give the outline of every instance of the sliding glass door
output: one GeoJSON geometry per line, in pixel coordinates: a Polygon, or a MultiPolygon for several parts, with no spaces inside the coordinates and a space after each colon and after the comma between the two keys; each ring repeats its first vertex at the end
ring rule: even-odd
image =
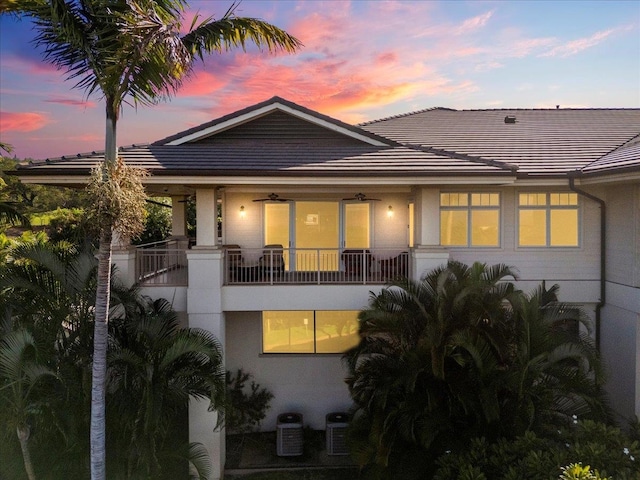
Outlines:
{"type": "Polygon", "coordinates": [[[287,270],[310,271],[336,271],[340,269],[340,246],[350,249],[357,248],[369,248],[370,238],[370,204],[362,202],[342,204],[336,201],[298,201],[290,203],[265,203],[265,244],[281,244],[285,249],[285,266],[287,270]],[[290,256],[286,250],[288,246],[295,247],[295,256],[290,256]]]}

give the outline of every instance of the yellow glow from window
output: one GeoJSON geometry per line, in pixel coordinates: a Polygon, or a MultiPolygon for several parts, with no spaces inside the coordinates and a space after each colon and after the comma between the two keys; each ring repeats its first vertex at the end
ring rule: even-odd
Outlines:
{"type": "Polygon", "coordinates": [[[542,209],[532,209],[530,210],[519,210],[519,246],[546,246],[546,210],[542,209]]]}
{"type": "Polygon", "coordinates": [[[414,245],[414,233],[415,225],[414,221],[415,207],[414,203],[409,203],[409,217],[408,222],[409,236],[409,244],[408,246],[412,248],[414,245]]]}
{"type": "Polygon", "coordinates": [[[343,311],[263,311],[262,316],[263,330],[263,353],[343,353],[354,346],[359,342],[357,318],[359,311],[355,310],[343,311]]]}
{"type": "Polygon", "coordinates": [[[520,193],[519,196],[519,205],[524,206],[542,206],[547,204],[547,197],[545,193],[520,193]]]}
{"type": "Polygon", "coordinates": [[[472,193],[471,196],[471,206],[499,206],[499,194],[495,193],[472,193]]]}
{"type": "Polygon", "coordinates": [[[578,212],[574,209],[557,209],[550,212],[551,216],[550,221],[550,242],[551,246],[578,246],[578,212]]]}
{"type": "Polygon", "coordinates": [[[467,231],[468,225],[467,217],[468,213],[467,210],[445,210],[441,212],[441,223],[440,227],[441,231],[441,245],[460,246],[466,246],[468,241],[467,231]]]}
{"type": "Polygon", "coordinates": [[[314,353],[314,340],[313,311],[263,311],[263,352],[268,353],[314,353]]]}
{"type": "Polygon", "coordinates": [[[468,206],[468,193],[441,193],[441,206],[468,206]]]}
{"type": "Polygon", "coordinates": [[[358,203],[348,203],[344,205],[345,223],[345,248],[369,248],[370,231],[369,230],[370,224],[369,203],[360,202],[358,203]]]}
{"type": "Polygon", "coordinates": [[[315,328],[316,336],[316,353],[342,353],[357,345],[359,341],[358,330],[358,320],[357,322],[358,311],[316,311],[316,318],[315,328]]]}
{"type": "Polygon", "coordinates": [[[471,244],[474,246],[499,246],[499,210],[478,209],[476,210],[472,210],[471,225],[471,244]]]}

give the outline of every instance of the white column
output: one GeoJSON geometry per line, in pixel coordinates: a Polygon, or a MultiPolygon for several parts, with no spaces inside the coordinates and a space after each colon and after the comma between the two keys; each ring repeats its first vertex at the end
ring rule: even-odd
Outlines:
{"type": "Polygon", "coordinates": [[[217,198],[215,188],[209,188],[205,189],[196,189],[196,247],[209,247],[217,245],[217,198]]]}
{"type": "Polygon", "coordinates": [[[416,226],[416,235],[415,242],[416,246],[437,246],[441,243],[439,237],[440,225],[439,198],[439,193],[437,189],[427,188],[422,188],[417,191],[415,204],[416,226]]]}
{"type": "MultiPolygon", "coordinates": [[[[225,344],[225,325],[221,302],[222,272],[222,251],[214,247],[201,247],[187,250],[187,258],[189,266],[189,286],[187,294],[187,307],[189,327],[205,329],[213,333],[224,348],[225,344]]],[[[225,453],[225,437],[224,430],[214,430],[217,418],[217,413],[208,411],[209,401],[198,401],[191,399],[189,407],[189,441],[203,444],[208,450],[213,468],[211,480],[221,479],[224,473],[225,453]]]]}
{"type": "Polygon", "coordinates": [[[135,246],[131,245],[129,240],[121,237],[114,231],[112,241],[112,257],[111,262],[116,268],[116,274],[125,286],[128,287],[132,286],[136,281],[136,271],[135,267],[136,251],[135,246]]]}
{"type": "Polygon", "coordinates": [[[172,237],[186,237],[187,233],[187,221],[186,216],[187,204],[185,196],[171,196],[172,210],[172,224],[171,233],[172,237]]]}

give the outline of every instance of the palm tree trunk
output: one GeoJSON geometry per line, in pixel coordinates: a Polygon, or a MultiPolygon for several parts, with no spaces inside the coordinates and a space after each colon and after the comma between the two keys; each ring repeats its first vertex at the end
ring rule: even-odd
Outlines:
{"type": "Polygon", "coordinates": [[[94,340],[94,347],[92,377],[91,424],[90,434],[91,454],[91,480],[104,480],[106,476],[106,418],[105,413],[106,367],[108,331],[108,319],[110,295],[109,287],[111,274],[112,234],[111,227],[101,229],[98,259],[98,266],[97,287],[95,309],[94,340]]]}
{"type": "Polygon", "coordinates": [[[29,480],[36,480],[36,478],[32,463],[28,446],[28,442],[30,435],[30,430],[29,426],[25,424],[22,424],[17,426],[16,430],[22,453],[24,465],[27,476],[29,480]]]}

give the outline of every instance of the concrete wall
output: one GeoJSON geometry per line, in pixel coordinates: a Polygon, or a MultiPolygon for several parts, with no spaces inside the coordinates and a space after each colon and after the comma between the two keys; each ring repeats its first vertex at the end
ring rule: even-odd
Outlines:
{"type": "Polygon", "coordinates": [[[612,406],[621,419],[627,420],[636,416],[640,417],[640,185],[617,185],[606,190],[605,199],[607,203],[607,266],[606,307],[602,310],[601,333],[601,351],[608,368],[609,377],[607,387],[612,406]]]}
{"type": "Polygon", "coordinates": [[[325,417],[327,413],[349,409],[351,403],[347,387],[344,381],[346,373],[341,360],[341,355],[300,355],[262,354],[261,319],[261,312],[234,312],[226,314],[226,336],[227,340],[226,361],[226,368],[232,372],[239,368],[254,375],[254,380],[275,395],[262,426],[263,430],[275,430],[277,415],[281,413],[295,411],[303,414],[305,425],[315,429],[325,429],[325,417]]]}

